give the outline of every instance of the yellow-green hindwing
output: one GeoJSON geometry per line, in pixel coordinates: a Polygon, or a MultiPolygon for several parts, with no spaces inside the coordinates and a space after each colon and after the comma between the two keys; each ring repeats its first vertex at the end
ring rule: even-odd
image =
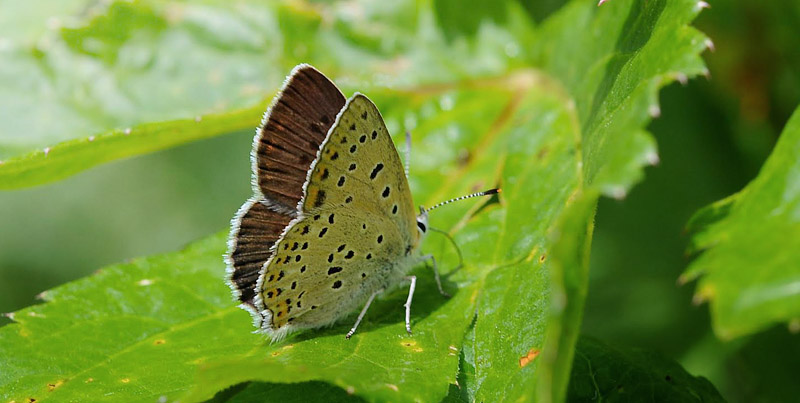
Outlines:
{"type": "Polygon", "coordinates": [[[355,94],[341,111],[311,168],[301,204],[302,214],[287,227],[262,275],[260,290],[267,320],[263,325],[264,329],[279,335],[285,330],[323,326],[356,309],[374,291],[392,286],[402,278],[419,241],[412,198],[400,159],[379,112],[373,103],[362,94],[355,94]]]}

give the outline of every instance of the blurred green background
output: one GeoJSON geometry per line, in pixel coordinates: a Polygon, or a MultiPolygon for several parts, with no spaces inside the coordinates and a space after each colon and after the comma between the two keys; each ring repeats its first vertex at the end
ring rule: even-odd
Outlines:
{"type": "MultiPolygon", "coordinates": [[[[712,77],[670,86],[661,93],[661,116],[649,126],[658,141],[660,164],[646,169],[646,178],[623,200],[602,199],[598,208],[591,260],[591,281],[582,331],[613,344],[654,349],[680,361],[691,373],[708,377],[729,401],[790,401],[800,395],[795,378],[800,369],[800,337],[780,326],[755,336],[726,343],[718,341],[711,332],[707,305],[692,305],[693,284],[678,287],[676,280],[691,258],[684,253],[688,239],[682,228],[694,211],[739,190],[756,175],[800,97],[800,1],[727,1],[711,3],[712,9],[701,14],[694,25],[713,39],[716,50],[705,55],[712,77]]],[[[103,266],[139,256],[175,250],[196,239],[225,228],[242,201],[249,197],[249,153],[253,131],[245,131],[149,155],[104,165],[53,184],[24,190],[0,192],[0,312],[9,312],[37,302],[34,295],[51,287],[86,275],[103,266]]],[[[8,41],[43,36],[53,18],[41,15],[13,14],[18,9],[9,1],[0,1],[0,48],[8,41]]],[[[460,7],[455,1],[437,1],[442,26],[447,28],[449,13],[470,11],[477,27],[482,18],[498,19],[494,6],[483,2],[479,9],[460,7]]],[[[539,22],[562,4],[552,0],[543,2],[522,1],[531,18],[539,22]]],[[[54,15],[81,14],[85,2],[61,2],[47,10],[54,15]]],[[[272,88],[280,78],[257,75],[256,88],[272,88]]],[[[453,27],[451,35],[462,34],[453,27]]]]}

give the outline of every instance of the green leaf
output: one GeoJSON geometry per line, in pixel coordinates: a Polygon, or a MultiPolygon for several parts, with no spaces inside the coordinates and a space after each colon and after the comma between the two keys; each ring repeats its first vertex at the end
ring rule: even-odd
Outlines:
{"type": "Polygon", "coordinates": [[[593,220],[596,206],[597,190],[573,195],[573,201],[550,236],[555,240],[552,252],[553,267],[551,277],[551,305],[542,360],[546,362],[539,376],[537,386],[540,390],[539,397],[544,400],[559,401],[563,399],[569,379],[576,341],[579,333],[588,285],[589,254],[594,224],[593,220]]]}
{"type": "Polygon", "coordinates": [[[46,0],[32,0],[24,2],[4,2],[1,7],[3,11],[0,15],[0,38],[3,38],[3,46],[10,42],[31,44],[37,40],[50,29],[62,24],[79,22],[81,10],[91,11],[90,0],[67,0],[56,2],[50,2],[46,0]]]}
{"type": "Polygon", "coordinates": [[[255,107],[175,121],[146,124],[120,130],[116,130],[87,138],[71,140],[0,163],[0,189],[10,189],[27,187],[59,180],[96,165],[124,158],[174,147],[184,143],[252,128],[253,122],[258,120],[266,106],[262,104],[255,107]]]}
{"type": "Polygon", "coordinates": [[[481,24],[488,20],[498,23],[504,22],[506,16],[508,0],[504,0],[492,2],[487,2],[479,0],[433,0],[433,6],[438,24],[448,39],[452,39],[461,35],[471,36],[476,34],[481,24]]]}
{"type": "Polygon", "coordinates": [[[724,400],[709,381],[704,378],[693,376],[685,371],[681,366],[657,353],[639,349],[620,349],[609,346],[590,338],[580,338],[576,348],[576,355],[571,376],[568,401],[607,401],[612,402],[633,400],[643,402],[724,402],[724,400]]]}
{"type": "MultiPolygon", "coordinates": [[[[594,205],[600,193],[621,198],[642,175],[641,166],[657,161],[654,142],[643,128],[657,110],[657,90],[668,82],[704,72],[705,68],[698,54],[707,46],[705,37],[688,25],[701,9],[694,1],[674,2],[618,1],[598,9],[592,2],[573,2],[547,20],[537,33],[532,52],[534,63],[560,84],[551,91],[562,94],[563,108],[569,111],[566,133],[575,139],[579,171],[575,177],[581,184],[563,190],[575,192],[566,199],[576,204],[554,215],[561,217],[563,229],[559,231],[559,219],[547,220],[524,230],[524,234],[534,238],[550,231],[558,234],[551,243],[540,242],[536,252],[545,258],[545,268],[552,283],[542,286],[543,278],[531,274],[531,265],[522,263],[497,270],[489,276],[479,307],[475,328],[477,400],[514,400],[534,396],[544,401],[562,401],[567,386],[572,349],[577,337],[588,280],[588,254],[594,205]],[[543,359],[517,370],[518,359],[541,347],[543,359]],[[544,346],[544,332],[531,331],[537,324],[526,318],[541,318],[544,312],[550,313],[544,346]],[[552,304],[539,306],[537,295],[552,293],[552,304]],[[535,383],[530,373],[538,365],[545,365],[535,383]],[[514,342],[498,339],[498,335],[514,334],[514,342]],[[482,326],[482,310],[489,320],[482,326]],[[546,257],[552,250],[554,259],[547,262],[546,257]],[[575,26],[587,27],[576,31],[575,26]]],[[[533,197],[516,203],[527,214],[549,211],[533,197]]],[[[540,176],[541,186],[566,183],[562,177],[540,176]]],[[[510,221],[519,226],[527,225],[515,219],[510,221]]],[[[564,207],[546,202],[551,209],[564,207]]],[[[534,195],[547,195],[540,188],[534,195]]]]}
{"type": "MultiPolygon", "coordinates": [[[[270,63],[274,58],[263,50],[278,48],[276,7],[253,5],[237,8],[212,8],[208,5],[179,3],[111,2],[89,7],[82,15],[64,19],[70,28],[59,28],[59,18],[51,18],[53,27],[38,33],[40,37],[33,41],[28,36],[14,35],[0,47],[0,159],[0,188],[31,186],[62,178],[103,162],[162,149],[195,140],[255,126],[253,118],[264,111],[265,97],[274,92],[293,63],[270,63]],[[69,150],[69,164],[42,163],[45,155],[60,150],[69,150]],[[141,126],[146,138],[111,136],[141,126]],[[211,118],[194,125],[191,120],[207,116],[211,118]],[[13,177],[23,170],[27,174],[21,177],[13,177]],[[151,122],[167,121],[161,127],[151,122]],[[102,145],[89,139],[104,140],[102,145]],[[255,15],[263,19],[254,22],[255,15]]],[[[4,4],[0,15],[32,14],[4,4]]]]}
{"type": "Polygon", "coordinates": [[[775,323],[783,322],[798,323],[800,319],[800,290],[797,279],[800,274],[800,185],[800,109],[797,109],[787,124],[775,148],[756,178],[741,191],[698,211],[689,224],[689,229],[694,233],[690,252],[703,251],[680,278],[683,283],[700,277],[695,297],[696,301],[710,300],[714,331],[721,339],[730,339],[762,330],[775,323]]]}
{"type": "Polygon", "coordinates": [[[282,384],[255,382],[238,385],[217,394],[209,403],[223,403],[275,402],[288,403],[323,402],[333,403],[346,402],[351,403],[364,402],[364,400],[339,388],[323,382],[305,382],[293,384],[282,384]]]}
{"type": "Polygon", "coordinates": [[[631,186],[643,177],[641,166],[658,162],[654,139],[643,129],[651,118],[660,114],[657,98],[658,89],[674,80],[685,81],[687,77],[709,73],[699,55],[709,45],[708,38],[688,24],[701,12],[701,4],[693,0],[669,1],[663,0],[612,1],[598,8],[593,1],[573,2],[547,20],[538,34],[542,39],[533,44],[534,63],[559,80],[575,102],[583,139],[584,180],[608,196],[622,198],[631,186]],[[568,27],[582,27],[579,31],[568,27]]]}
{"type": "Polygon", "coordinates": [[[195,368],[201,361],[228,356],[231,341],[239,335],[250,335],[251,327],[247,314],[230,303],[230,293],[218,285],[219,257],[223,250],[225,234],[220,234],[197,243],[183,251],[105,268],[92,277],[62,286],[44,293],[43,298],[47,303],[24,309],[12,315],[16,323],[0,328],[3,369],[0,379],[3,400],[25,401],[29,399],[83,400],[88,396],[114,396],[116,400],[146,399],[155,400],[172,390],[184,388],[193,382],[195,368]]]}
{"type": "MultiPolygon", "coordinates": [[[[654,147],[643,128],[652,113],[658,89],[676,77],[703,71],[698,54],[704,47],[704,37],[687,26],[698,10],[693,2],[643,2],[618,0],[598,10],[592,1],[575,1],[535,31],[521,9],[510,2],[504,27],[486,22],[469,38],[446,39],[429,6],[417,6],[412,2],[385,6],[341,4],[305,6],[266,6],[266,14],[280,19],[267,42],[252,43],[237,36],[236,26],[253,26],[250,5],[232,10],[219,6],[115,4],[80,32],[64,31],[64,47],[116,74],[125,47],[147,48],[148,40],[167,47],[177,37],[234,53],[224,64],[234,66],[267,44],[281,44],[274,65],[300,57],[311,60],[348,89],[352,86],[368,94],[379,105],[391,134],[411,130],[414,138],[410,183],[417,203],[428,206],[441,200],[498,185],[504,189],[497,199],[456,203],[432,214],[431,225],[448,231],[462,251],[465,265],[457,271],[458,259],[449,241],[432,233],[422,251],[436,254],[453,298],[445,299],[436,292],[431,273],[422,267],[412,315],[413,338],[405,334],[402,312],[405,291],[399,290],[373,306],[351,341],[342,336],[352,323],[347,320],[330,329],[297,334],[281,344],[270,344],[252,331],[246,312],[236,309],[222,280],[223,234],[199,242],[185,251],[139,260],[59,288],[48,294],[48,303],[15,313],[18,323],[0,329],[0,363],[10,370],[0,373],[0,396],[8,400],[51,397],[62,400],[113,393],[118,400],[209,399],[222,389],[249,381],[276,383],[323,381],[369,400],[439,401],[460,386],[461,398],[485,401],[528,399],[559,402],[565,395],[586,290],[588,251],[594,207],[600,192],[620,196],[638,178],[654,147]],[[153,27],[114,23],[125,16],[152,23],[153,27]],[[176,9],[190,20],[168,18],[176,9]],[[591,30],[575,30],[576,23],[591,30]]],[[[170,80],[140,72],[120,82],[140,96],[149,86],[170,80]]],[[[226,131],[222,128],[165,141],[141,142],[137,154],[226,131]]],[[[159,119],[171,110],[164,104],[142,108],[142,119],[159,119]]],[[[216,120],[233,126],[254,110],[247,108],[216,120]]],[[[117,133],[109,136],[111,147],[126,148],[130,145],[117,133]]],[[[88,141],[77,146],[72,155],[93,155],[88,141]]],[[[192,121],[181,121],[177,130],[191,130],[192,121]]],[[[31,169],[30,178],[48,177],[31,169]]],[[[204,99],[188,109],[203,109],[204,99]]],[[[75,156],[75,166],[90,166],[75,156]]],[[[92,164],[103,161],[94,153],[92,164]]]]}

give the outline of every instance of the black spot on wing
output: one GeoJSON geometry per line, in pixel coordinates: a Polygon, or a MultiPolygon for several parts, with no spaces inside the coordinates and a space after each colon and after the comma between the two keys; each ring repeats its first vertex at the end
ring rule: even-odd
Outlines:
{"type": "Polygon", "coordinates": [[[379,172],[383,169],[384,165],[382,163],[378,163],[374,168],[371,173],[370,175],[370,179],[375,179],[379,172]]]}
{"type": "Polygon", "coordinates": [[[326,194],[324,190],[319,190],[316,197],[314,204],[314,207],[321,207],[324,203],[326,198],[326,194]]]}

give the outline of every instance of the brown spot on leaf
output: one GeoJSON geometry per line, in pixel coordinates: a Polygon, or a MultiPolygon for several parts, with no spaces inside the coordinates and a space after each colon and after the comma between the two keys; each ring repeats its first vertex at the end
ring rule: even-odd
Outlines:
{"type": "Polygon", "coordinates": [[[47,386],[49,391],[52,391],[64,384],[64,380],[59,380],[57,381],[52,383],[48,383],[47,386]]]}
{"type": "Polygon", "coordinates": [[[530,349],[527,354],[519,359],[519,364],[520,368],[524,367],[529,364],[540,354],[540,350],[539,349],[534,347],[534,348],[530,349]]]}
{"type": "Polygon", "coordinates": [[[541,160],[545,158],[548,155],[549,151],[549,147],[545,146],[544,146],[537,152],[536,157],[537,159],[541,160]]]}
{"type": "Polygon", "coordinates": [[[407,341],[403,341],[401,344],[405,347],[409,347],[412,351],[417,352],[421,352],[424,350],[418,346],[417,347],[417,342],[413,340],[409,340],[407,341]]]}

